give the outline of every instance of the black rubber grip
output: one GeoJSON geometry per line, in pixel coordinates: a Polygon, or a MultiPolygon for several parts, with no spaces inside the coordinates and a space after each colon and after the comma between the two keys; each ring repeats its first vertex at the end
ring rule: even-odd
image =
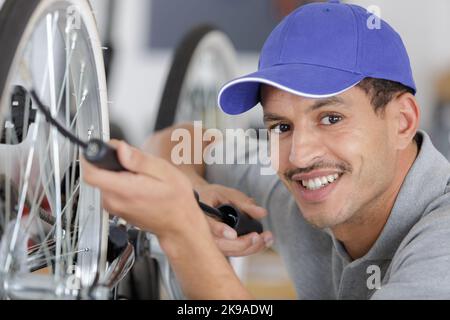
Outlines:
{"type": "Polygon", "coordinates": [[[254,232],[259,233],[263,233],[263,226],[259,221],[254,219],[248,215],[242,212],[238,209],[232,205],[226,204],[228,205],[222,205],[217,208],[222,214],[224,218],[224,223],[235,229],[238,235],[239,236],[247,234],[254,232]]]}
{"type": "Polygon", "coordinates": [[[261,223],[248,215],[242,212],[231,204],[222,205],[216,208],[211,207],[201,202],[198,192],[194,190],[194,195],[200,207],[207,215],[212,217],[219,221],[224,223],[233,228],[237,232],[238,236],[244,235],[252,232],[263,233],[263,227],[261,223]]]}
{"type": "Polygon", "coordinates": [[[110,223],[109,228],[108,240],[107,251],[107,261],[110,263],[114,261],[125,249],[129,243],[129,239],[127,231],[124,226],[118,226],[110,223]]]}
{"type": "Polygon", "coordinates": [[[120,171],[127,171],[120,163],[118,158],[116,149],[110,146],[101,140],[97,139],[93,139],[88,142],[87,147],[84,151],[84,155],[85,159],[94,165],[102,169],[119,172],[120,171]]]}

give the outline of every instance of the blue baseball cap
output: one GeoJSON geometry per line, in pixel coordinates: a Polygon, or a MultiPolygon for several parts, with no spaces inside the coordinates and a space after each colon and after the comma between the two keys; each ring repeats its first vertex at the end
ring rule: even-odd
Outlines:
{"type": "Polygon", "coordinates": [[[384,21],[376,17],[378,23],[373,23],[375,16],[360,6],[349,4],[343,4],[338,1],[331,1],[327,3],[315,3],[301,6],[285,18],[272,32],[264,44],[260,57],[258,71],[227,83],[221,90],[218,97],[218,104],[226,114],[242,114],[260,103],[260,85],[266,84],[297,95],[310,98],[324,98],[337,95],[351,88],[367,77],[396,81],[416,91],[409,59],[406,49],[398,33],[384,21]]]}

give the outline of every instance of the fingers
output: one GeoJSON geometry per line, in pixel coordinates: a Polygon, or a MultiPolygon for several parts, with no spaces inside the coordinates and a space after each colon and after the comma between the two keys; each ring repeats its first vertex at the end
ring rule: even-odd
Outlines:
{"type": "Polygon", "coordinates": [[[218,221],[210,217],[206,217],[212,233],[219,248],[224,255],[229,256],[244,256],[253,254],[258,252],[265,248],[271,247],[273,244],[273,236],[271,232],[267,231],[260,234],[252,233],[239,237],[237,235],[235,230],[224,223],[218,221]]]}
{"type": "Polygon", "coordinates": [[[252,217],[256,219],[260,219],[267,215],[267,210],[257,205],[254,200],[243,193],[235,189],[222,186],[223,185],[207,185],[196,190],[199,192],[201,201],[207,204],[214,206],[218,206],[224,204],[232,204],[242,211],[246,213],[252,217]]]}
{"type": "Polygon", "coordinates": [[[266,247],[268,248],[272,247],[274,243],[274,239],[273,234],[269,231],[265,231],[259,235],[263,238],[266,247]]]}
{"type": "Polygon", "coordinates": [[[222,238],[230,240],[234,240],[237,239],[237,233],[235,230],[224,223],[222,223],[210,217],[206,217],[209,224],[211,231],[216,238],[222,238]]]}
{"type": "Polygon", "coordinates": [[[264,249],[273,244],[273,238],[269,231],[261,234],[253,233],[248,234],[240,237],[234,240],[230,240],[222,238],[216,238],[216,243],[220,250],[227,256],[245,256],[249,255],[254,254],[264,249]],[[266,243],[265,238],[268,242],[266,243]]]}
{"type": "Polygon", "coordinates": [[[138,149],[128,145],[124,142],[114,140],[109,143],[116,148],[120,162],[129,171],[115,172],[99,169],[88,162],[84,159],[81,160],[83,171],[83,177],[86,182],[106,192],[115,192],[119,194],[141,192],[144,185],[152,188],[156,195],[157,187],[161,182],[171,182],[176,181],[181,186],[191,189],[188,179],[183,176],[177,169],[164,160],[144,153],[138,149]]]}
{"type": "Polygon", "coordinates": [[[175,171],[174,166],[161,158],[145,153],[139,149],[132,146],[123,141],[114,140],[107,142],[116,149],[120,163],[129,171],[135,173],[142,173],[161,181],[166,181],[174,177],[172,173],[175,171]]]}
{"type": "Polygon", "coordinates": [[[84,181],[89,184],[101,190],[105,207],[109,211],[119,215],[126,220],[144,218],[143,212],[151,211],[148,206],[152,204],[153,208],[160,207],[160,211],[171,206],[174,202],[173,193],[179,194],[180,201],[188,202],[184,199],[188,193],[192,198],[192,202],[195,203],[194,197],[190,192],[191,188],[177,192],[174,191],[172,186],[144,174],[138,174],[127,172],[113,172],[99,169],[86,162],[84,159],[81,159],[82,171],[84,181]]]}
{"type": "Polygon", "coordinates": [[[239,209],[243,211],[253,218],[257,219],[261,219],[267,215],[267,210],[262,207],[258,206],[253,199],[249,197],[245,194],[238,190],[230,188],[226,188],[226,192],[232,204],[239,208],[239,209]]]}
{"type": "Polygon", "coordinates": [[[167,181],[176,177],[172,174],[176,169],[168,162],[162,159],[143,152],[136,148],[129,145],[122,141],[112,141],[111,144],[116,148],[120,163],[128,170],[137,173],[143,173],[156,179],[163,181],[167,181]]]}
{"type": "Polygon", "coordinates": [[[81,156],[80,160],[82,171],[84,181],[89,184],[100,189],[105,192],[114,192],[119,189],[120,190],[122,186],[118,186],[123,180],[127,180],[127,176],[133,175],[128,172],[113,172],[106,170],[100,169],[95,166],[91,164],[82,157],[81,156]],[[117,179],[118,175],[125,179],[117,179]]]}
{"type": "MultiPolygon", "coordinates": [[[[177,188],[176,197],[184,206],[188,200],[193,200],[192,186],[188,178],[172,165],[166,161],[145,153],[120,141],[111,141],[110,144],[117,149],[119,160],[128,171],[118,173],[99,169],[82,159],[83,177],[86,182],[101,189],[104,195],[104,203],[106,208],[132,223],[137,219],[134,213],[146,211],[149,207],[147,203],[155,203],[164,202],[165,206],[157,211],[164,212],[173,212],[169,204],[173,203],[174,193],[172,184],[176,181],[177,188]]],[[[252,254],[272,245],[273,239],[271,232],[265,232],[261,234],[253,233],[239,237],[234,229],[225,224],[208,217],[208,223],[219,247],[225,255],[234,256],[242,256],[252,254]]],[[[237,190],[220,186],[209,186],[201,196],[201,200],[217,204],[230,203],[254,218],[259,219],[268,214],[265,209],[255,204],[254,200],[237,190]]]]}
{"type": "MultiPolygon", "coordinates": [[[[273,243],[273,237],[271,233],[267,231],[260,234],[254,233],[238,237],[236,231],[227,225],[208,216],[207,220],[212,233],[220,250],[227,256],[243,256],[252,254],[262,250],[266,247],[270,247],[273,243]]],[[[267,215],[267,211],[263,208],[256,205],[254,200],[237,190],[218,185],[208,185],[200,190],[200,199],[204,202],[214,206],[222,204],[232,204],[255,219],[259,219],[267,215]]]]}

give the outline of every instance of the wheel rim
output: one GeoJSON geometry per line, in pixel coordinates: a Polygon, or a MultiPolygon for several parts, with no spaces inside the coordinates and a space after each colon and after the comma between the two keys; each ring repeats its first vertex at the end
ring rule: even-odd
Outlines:
{"type": "MultiPolygon", "coordinates": [[[[248,128],[248,119],[232,117],[222,112],[217,105],[217,96],[222,86],[227,82],[236,77],[237,69],[236,53],[232,43],[225,33],[208,25],[197,27],[187,34],[176,50],[173,62],[166,83],[160,106],[155,129],[160,130],[172,124],[185,122],[200,121],[204,127],[224,130],[228,128],[248,128]]],[[[160,270],[161,281],[168,297],[172,299],[183,299],[184,297],[175,275],[171,269],[167,259],[162,251],[156,238],[152,237],[152,257],[157,260],[160,270]]]]}
{"type": "Polygon", "coordinates": [[[232,43],[225,33],[209,25],[200,25],[189,32],[183,39],[175,51],[174,58],[166,82],[159,109],[155,127],[156,131],[161,130],[175,123],[198,121],[202,121],[205,127],[222,129],[229,128],[247,128],[250,122],[244,117],[237,118],[227,115],[218,108],[217,101],[218,92],[225,83],[236,77],[237,64],[236,53],[232,43]]]}
{"type": "Polygon", "coordinates": [[[74,288],[92,285],[97,272],[102,273],[105,268],[105,255],[107,216],[101,207],[100,192],[84,184],[80,179],[79,156],[80,151],[57,133],[33,107],[29,94],[31,89],[35,89],[40,97],[58,120],[84,140],[91,138],[107,139],[106,89],[100,47],[89,5],[81,0],[44,0],[38,2],[23,32],[5,82],[1,101],[2,121],[2,142],[0,146],[0,174],[2,178],[2,191],[0,197],[2,208],[0,266],[4,277],[14,274],[46,269],[52,279],[74,288]]]}
{"type": "Polygon", "coordinates": [[[236,76],[236,59],[233,46],[227,36],[222,32],[218,30],[213,30],[206,34],[199,43],[193,54],[182,86],[175,119],[175,123],[179,123],[187,121],[198,120],[203,122],[204,126],[214,128],[227,128],[232,127],[233,122],[217,107],[217,97],[221,86],[236,76]]]}

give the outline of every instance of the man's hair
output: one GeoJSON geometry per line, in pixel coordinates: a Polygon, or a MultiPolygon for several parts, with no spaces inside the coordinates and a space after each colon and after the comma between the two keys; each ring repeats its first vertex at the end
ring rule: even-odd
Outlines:
{"type": "Polygon", "coordinates": [[[414,91],[413,89],[398,82],[388,80],[372,78],[369,77],[364,79],[356,86],[363,90],[369,97],[376,113],[384,111],[385,106],[396,96],[407,92],[414,95],[414,91]]]}

